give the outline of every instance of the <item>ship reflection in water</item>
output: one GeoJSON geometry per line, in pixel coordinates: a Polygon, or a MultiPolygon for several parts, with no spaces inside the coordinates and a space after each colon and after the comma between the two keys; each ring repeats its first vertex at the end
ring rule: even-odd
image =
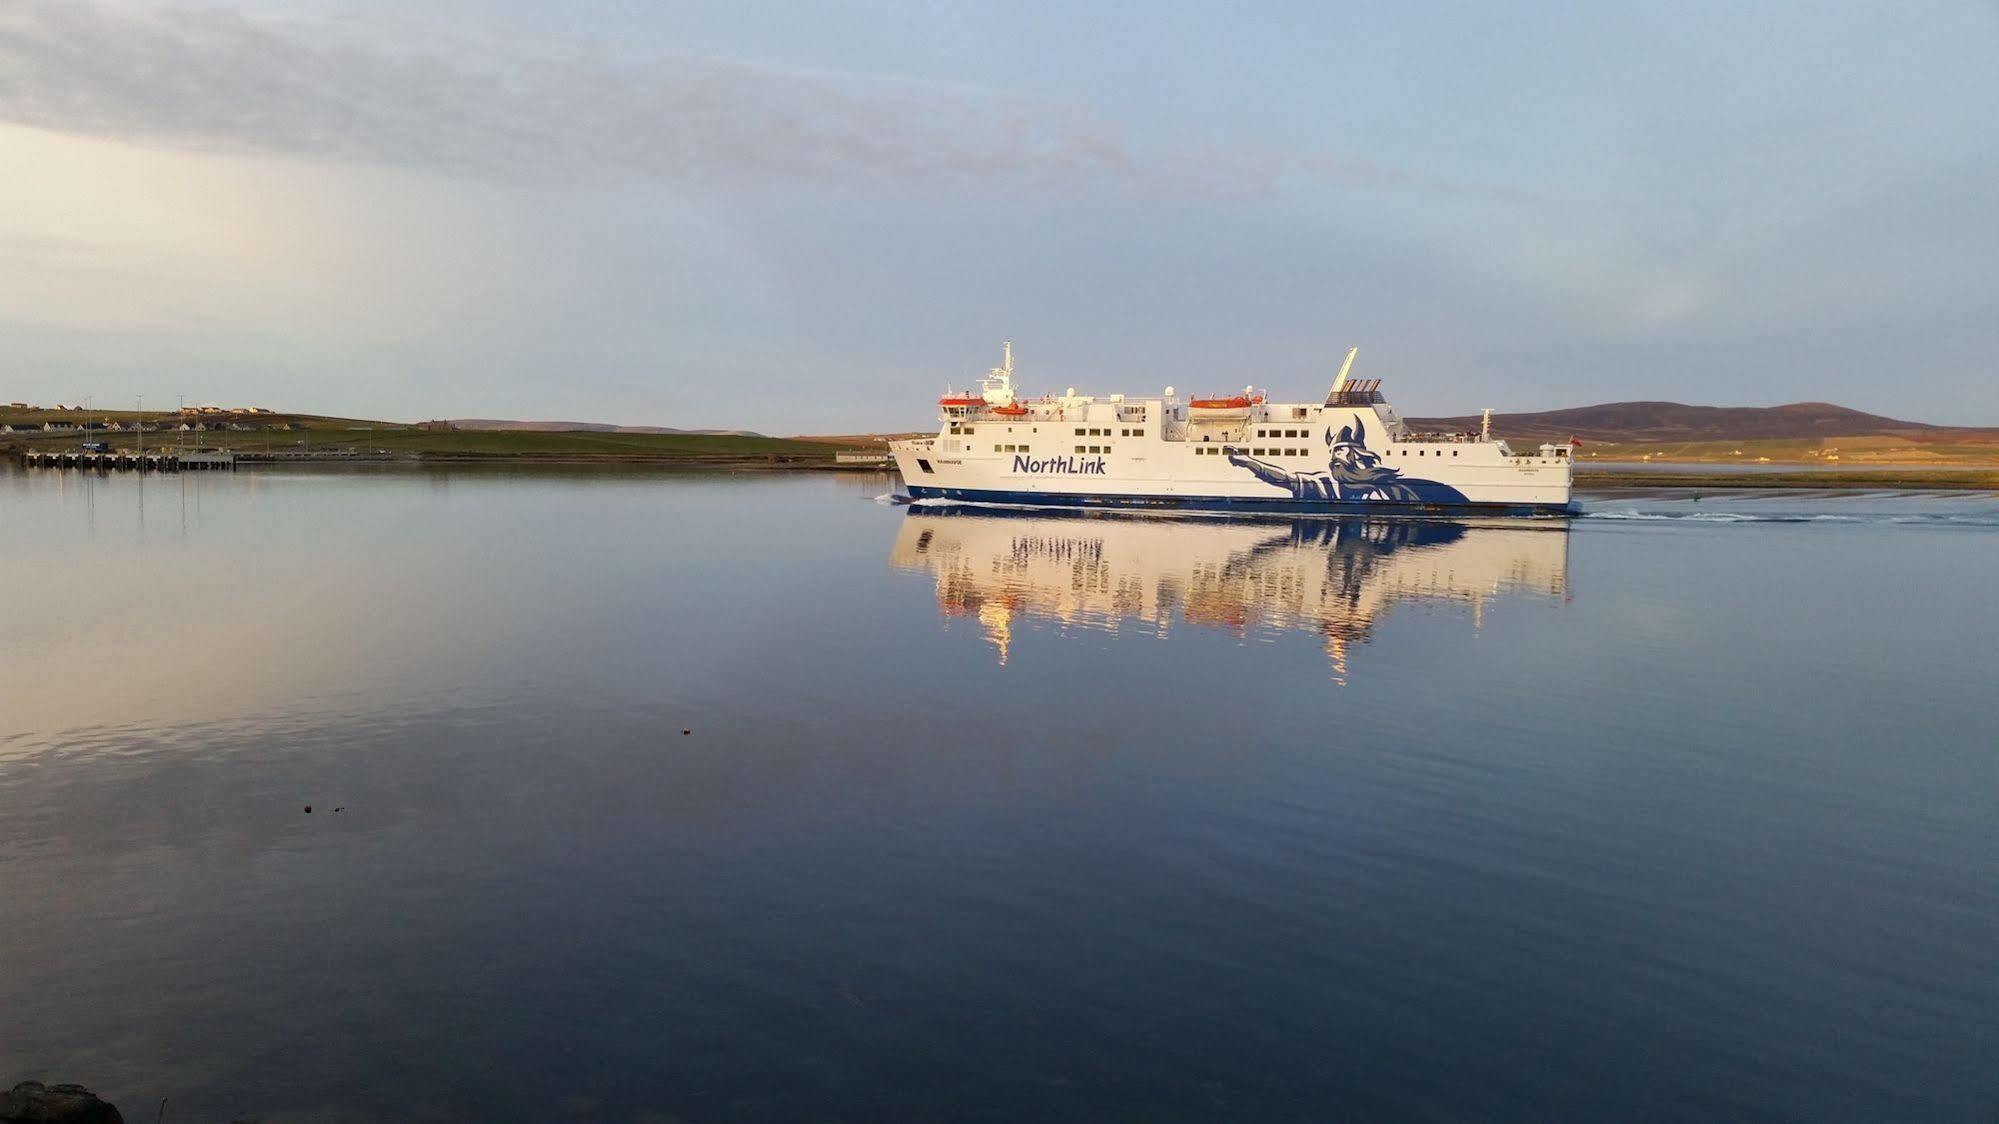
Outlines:
{"type": "Polygon", "coordinates": [[[1177,626],[1224,630],[1239,637],[1309,630],[1322,636],[1336,682],[1347,683],[1351,649],[1370,640],[1376,626],[1405,602],[1463,606],[1476,630],[1490,601],[1521,596],[1559,605],[1568,599],[1568,524],[1423,520],[1221,520],[1042,514],[945,507],[912,510],[901,526],[890,561],[898,569],[932,574],[940,612],[947,618],[976,618],[1004,666],[1010,655],[1015,627],[1034,621],[1113,632],[1135,627],[1165,638],[1177,626]]]}

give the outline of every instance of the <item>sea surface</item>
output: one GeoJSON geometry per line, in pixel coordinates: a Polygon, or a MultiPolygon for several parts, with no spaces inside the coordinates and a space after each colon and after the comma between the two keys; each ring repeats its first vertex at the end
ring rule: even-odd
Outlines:
{"type": "Polygon", "coordinates": [[[82,1081],[140,1120],[165,1120],[988,1121],[1664,1120],[1991,1121],[1999,1111],[1999,496],[1878,492],[1616,496],[1571,522],[1496,523],[1067,518],[885,503],[886,477],[264,470],[164,477],[0,470],[0,1080],[82,1081]]]}

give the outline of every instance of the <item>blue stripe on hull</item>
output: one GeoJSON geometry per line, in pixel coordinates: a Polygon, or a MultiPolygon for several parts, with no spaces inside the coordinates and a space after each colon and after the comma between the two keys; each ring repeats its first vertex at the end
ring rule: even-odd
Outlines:
{"type": "Polygon", "coordinates": [[[1098,508],[1128,510],[1177,510],[1340,515],[1452,515],[1475,514],[1515,516],[1542,516],[1574,514],[1573,504],[1530,504],[1474,503],[1453,504],[1377,501],[1302,501],[1290,498],[1257,498],[1214,496],[1138,496],[964,489],[910,484],[907,489],[914,499],[943,499],[975,503],[994,503],[1057,508],[1098,508]]]}

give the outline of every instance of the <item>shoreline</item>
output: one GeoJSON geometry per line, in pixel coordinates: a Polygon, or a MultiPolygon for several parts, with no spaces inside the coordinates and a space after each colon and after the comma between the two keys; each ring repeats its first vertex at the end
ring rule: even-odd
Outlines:
{"type": "MultiPolygon", "coordinates": [[[[250,451],[237,453],[239,469],[255,470],[286,465],[322,468],[349,466],[358,469],[575,469],[854,474],[893,474],[892,465],[842,462],[828,456],[781,453],[755,454],[560,453],[540,454],[460,452],[278,452],[250,451]]],[[[1577,468],[1573,477],[1576,490],[1633,489],[1688,490],[1849,490],[1857,488],[1885,488],[1927,491],[1999,491],[1999,466],[1927,465],[1773,468],[1731,471],[1707,467],[1577,468]]],[[[17,446],[5,450],[6,460],[17,465],[23,450],[17,446]]]]}
{"type": "Polygon", "coordinates": [[[1999,468],[1967,469],[1940,465],[1936,467],[1889,469],[1866,468],[1752,472],[1647,470],[1601,471],[1576,471],[1572,480],[1575,490],[1631,489],[1720,490],[1811,490],[1896,489],[1918,491],[1950,490],[1961,491],[1999,491],[1999,468]]]}

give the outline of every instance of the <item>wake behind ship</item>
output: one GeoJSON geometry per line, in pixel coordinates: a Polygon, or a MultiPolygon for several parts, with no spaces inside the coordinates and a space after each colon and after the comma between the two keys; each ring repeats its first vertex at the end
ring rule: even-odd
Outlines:
{"type": "Polygon", "coordinates": [[[1097,507],[1342,514],[1401,513],[1565,514],[1570,511],[1574,442],[1542,444],[1534,454],[1516,453],[1485,426],[1476,433],[1418,433],[1406,424],[1382,396],[1378,379],[1349,379],[1356,352],[1351,352],[1323,403],[1271,403],[1258,391],[1182,401],[1169,386],[1160,397],[1053,395],[1029,399],[1016,395],[1010,344],[1000,365],[974,391],[948,392],[941,399],[938,436],[895,442],[890,448],[912,498],[1061,507],[1097,507]]]}

